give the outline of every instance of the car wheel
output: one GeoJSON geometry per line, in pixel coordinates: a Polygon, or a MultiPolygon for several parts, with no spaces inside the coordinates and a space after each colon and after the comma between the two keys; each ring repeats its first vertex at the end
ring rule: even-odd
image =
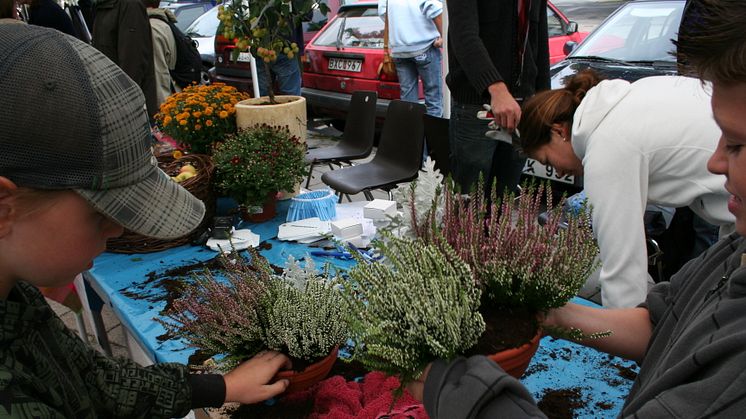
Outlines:
{"type": "Polygon", "coordinates": [[[201,70],[200,79],[200,83],[204,85],[210,84],[210,79],[209,74],[208,72],[210,68],[207,64],[203,64],[201,70]]]}
{"type": "Polygon", "coordinates": [[[330,125],[336,129],[340,131],[344,131],[345,127],[345,120],[341,119],[333,119],[330,121],[330,125]]]}

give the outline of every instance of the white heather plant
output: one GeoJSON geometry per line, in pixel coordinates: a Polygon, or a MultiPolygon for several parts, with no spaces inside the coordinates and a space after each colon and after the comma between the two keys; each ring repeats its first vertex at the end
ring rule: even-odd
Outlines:
{"type": "Polygon", "coordinates": [[[291,279],[273,277],[270,281],[262,302],[264,309],[259,313],[264,330],[263,341],[269,349],[281,351],[294,358],[303,359],[308,361],[328,355],[333,348],[345,342],[347,338],[347,327],[343,319],[343,299],[338,289],[333,288],[332,284],[314,271],[295,270],[306,278],[296,275],[291,279]]]}
{"type": "Polygon", "coordinates": [[[281,276],[274,275],[267,261],[253,249],[249,249],[249,262],[235,252],[222,257],[224,269],[218,278],[210,271],[197,275],[195,281],[185,286],[182,297],[174,301],[173,308],[166,314],[168,321],[160,321],[169,333],[187,340],[190,344],[212,355],[224,355],[219,364],[220,369],[227,370],[262,350],[269,349],[280,351],[294,358],[309,362],[328,355],[334,347],[346,341],[348,335],[343,313],[344,301],[339,291],[333,287],[334,281],[328,281],[328,269],[319,275],[312,263],[302,267],[293,258],[289,258],[290,269],[281,276]]]}
{"type": "Polygon", "coordinates": [[[375,243],[384,257],[382,261],[369,263],[357,257],[358,264],[349,271],[349,278],[339,282],[346,300],[350,332],[354,343],[353,359],[360,361],[368,368],[399,376],[403,384],[418,377],[427,364],[439,358],[450,359],[472,347],[484,330],[485,324],[478,311],[481,292],[476,287],[469,267],[446,245],[439,247],[425,244],[420,240],[400,239],[384,234],[386,240],[375,243]]]}

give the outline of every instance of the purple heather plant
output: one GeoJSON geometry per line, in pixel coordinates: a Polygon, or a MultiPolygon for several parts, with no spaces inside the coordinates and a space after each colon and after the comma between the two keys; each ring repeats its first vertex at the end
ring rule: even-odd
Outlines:
{"type": "Polygon", "coordinates": [[[194,282],[186,286],[182,297],[173,302],[173,307],[166,314],[167,320],[158,320],[170,334],[184,338],[194,347],[199,348],[210,354],[228,354],[228,359],[238,361],[252,356],[264,348],[261,338],[262,330],[257,309],[270,279],[269,267],[265,259],[252,251],[251,256],[253,263],[260,268],[253,267],[240,256],[234,253],[222,256],[224,265],[231,268],[220,272],[227,280],[219,282],[211,271],[207,270],[201,275],[195,275],[194,282]]]}
{"type": "Polygon", "coordinates": [[[266,259],[250,248],[248,261],[235,252],[223,257],[220,280],[209,270],[196,277],[194,282],[186,286],[182,297],[174,301],[173,308],[166,313],[167,319],[161,322],[170,334],[184,338],[193,346],[201,349],[212,355],[224,355],[219,364],[220,368],[227,369],[265,349],[280,351],[297,360],[312,362],[329,354],[330,350],[347,340],[347,327],[343,320],[343,300],[338,290],[332,287],[328,268],[319,274],[311,261],[303,268],[291,257],[288,262],[288,268],[282,276],[274,275],[266,259]]]}
{"type": "MultiPolygon", "coordinates": [[[[412,227],[419,237],[430,243],[438,243],[445,240],[472,269],[477,284],[484,292],[487,300],[501,306],[528,308],[538,312],[561,306],[576,294],[596,266],[597,247],[592,232],[589,211],[583,210],[576,215],[568,216],[566,226],[562,226],[563,213],[553,208],[550,187],[543,184],[525,187],[517,199],[507,194],[497,201],[495,190],[485,194],[482,182],[469,197],[455,193],[450,183],[444,189],[442,222],[437,222],[432,215],[412,227]],[[544,211],[548,212],[548,218],[543,226],[538,223],[538,215],[544,211]]],[[[413,199],[411,210],[416,211],[413,199]]],[[[435,214],[434,206],[430,213],[435,214]]]]}

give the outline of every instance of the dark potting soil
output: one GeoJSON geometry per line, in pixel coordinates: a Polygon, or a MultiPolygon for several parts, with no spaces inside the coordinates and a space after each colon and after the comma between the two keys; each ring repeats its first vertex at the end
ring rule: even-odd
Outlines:
{"type": "Polygon", "coordinates": [[[555,390],[547,389],[538,402],[539,409],[550,419],[571,419],[575,417],[575,411],[588,405],[583,399],[580,388],[570,388],[568,389],[559,389],[555,390]]]}
{"type": "Polygon", "coordinates": [[[474,347],[467,351],[466,356],[481,354],[493,354],[503,350],[518,347],[530,341],[537,334],[538,326],[535,313],[519,308],[509,308],[495,307],[483,303],[481,311],[487,328],[474,347]]]}

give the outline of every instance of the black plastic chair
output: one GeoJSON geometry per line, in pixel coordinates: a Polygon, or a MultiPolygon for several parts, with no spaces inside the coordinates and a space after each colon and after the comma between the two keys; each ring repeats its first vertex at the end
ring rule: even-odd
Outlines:
{"type": "Polygon", "coordinates": [[[340,202],[343,195],[351,195],[363,192],[368,200],[372,200],[371,189],[382,189],[388,192],[391,200],[391,189],[399,183],[410,181],[416,178],[421,167],[424,140],[423,115],[425,111],[424,105],[394,100],[389,104],[378,148],[374,158],[370,162],[324,173],[321,180],[340,194],[340,202]]]}
{"type": "Polygon", "coordinates": [[[345,128],[341,139],[336,145],[308,150],[305,160],[310,166],[305,188],[309,187],[314,167],[317,163],[328,164],[333,171],[335,165],[342,167],[343,163],[352,166],[352,160],[367,158],[373,149],[375,133],[375,116],[377,97],[377,93],[370,91],[357,91],[352,94],[350,105],[345,122],[345,128]]]}
{"type": "Polygon", "coordinates": [[[449,144],[449,120],[444,118],[437,117],[426,114],[423,116],[424,128],[424,133],[427,146],[428,155],[435,161],[435,168],[439,170],[442,175],[446,178],[450,173],[449,157],[450,153],[449,144]]]}

